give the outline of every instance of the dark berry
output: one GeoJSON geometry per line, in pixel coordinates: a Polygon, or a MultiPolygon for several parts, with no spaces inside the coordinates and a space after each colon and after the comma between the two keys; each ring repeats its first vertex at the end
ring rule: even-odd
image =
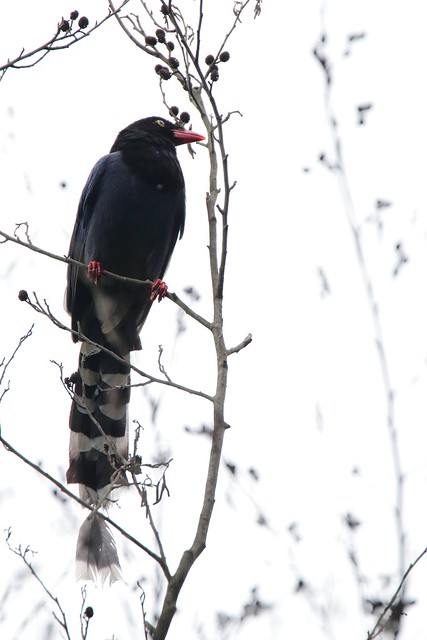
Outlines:
{"type": "Polygon", "coordinates": [[[219,58],[221,62],[226,62],[230,59],[230,55],[228,51],[224,51],[220,54],[220,58],[219,58]]]}
{"type": "Polygon", "coordinates": [[[178,107],[176,106],[172,106],[169,111],[170,113],[170,115],[177,116],[179,111],[178,107]]]}
{"type": "Polygon", "coordinates": [[[219,73],[218,69],[214,68],[214,70],[213,68],[210,74],[210,77],[213,82],[217,81],[219,77],[219,73]]]}
{"type": "Polygon", "coordinates": [[[180,114],[180,118],[181,122],[185,123],[185,124],[189,122],[190,120],[190,116],[188,112],[183,112],[180,114]]]}
{"type": "Polygon", "coordinates": [[[163,4],[161,6],[161,11],[163,14],[164,15],[168,15],[169,13],[169,7],[167,5],[163,4]]]}
{"type": "Polygon", "coordinates": [[[156,35],[158,42],[163,43],[165,43],[165,33],[163,29],[157,29],[156,31],[156,35]]]}
{"type": "Polygon", "coordinates": [[[172,41],[168,41],[166,44],[169,51],[172,52],[174,50],[175,46],[173,42],[172,41]]]}
{"type": "Polygon", "coordinates": [[[74,385],[78,382],[80,381],[80,375],[78,372],[74,372],[68,377],[64,378],[64,382],[68,389],[72,390],[73,386],[74,385]]]}
{"type": "Polygon", "coordinates": [[[80,376],[79,372],[74,372],[70,375],[69,380],[71,384],[75,384],[80,380],[80,376]]]}
{"type": "Polygon", "coordinates": [[[92,607],[88,606],[85,610],[84,614],[86,618],[92,618],[94,614],[94,611],[92,607]]]}
{"type": "Polygon", "coordinates": [[[59,30],[63,32],[65,32],[69,31],[70,27],[69,22],[66,20],[62,20],[60,24],[59,25],[59,30]]]}
{"type": "Polygon", "coordinates": [[[170,79],[172,75],[169,69],[159,64],[155,67],[156,74],[157,73],[162,79],[166,80],[170,79]]]}
{"type": "Polygon", "coordinates": [[[145,42],[147,46],[155,46],[157,43],[157,38],[154,36],[146,36],[145,38],[145,42]]]}
{"type": "Polygon", "coordinates": [[[80,13],[76,10],[75,10],[70,13],[70,20],[76,20],[78,18],[79,14],[80,13]]]}
{"type": "Polygon", "coordinates": [[[28,299],[28,294],[26,290],[20,290],[18,294],[18,297],[20,301],[27,301],[28,299]]]}
{"type": "Polygon", "coordinates": [[[89,25],[89,21],[87,17],[85,16],[83,16],[79,19],[78,24],[79,28],[84,29],[89,25]]]}
{"type": "Polygon", "coordinates": [[[208,65],[212,65],[214,63],[215,59],[213,55],[209,54],[205,59],[205,63],[208,65]]]}
{"type": "Polygon", "coordinates": [[[171,74],[170,70],[165,67],[162,67],[159,71],[158,73],[160,77],[164,80],[168,80],[171,78],[172,74],[171,74]]]}
{"type": "Polygon", "coordinates": [[[171,57],[170,59],[169,57],[169,63],[171,68],[176,69],[179,67],[179,60],[176,58],[175,57],[171,57]]]}

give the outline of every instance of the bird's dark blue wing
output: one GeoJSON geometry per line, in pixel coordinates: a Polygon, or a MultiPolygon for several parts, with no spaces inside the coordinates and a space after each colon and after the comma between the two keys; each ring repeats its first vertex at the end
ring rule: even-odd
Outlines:
{"type": "MultiPolygon", "coordinates": [[[[133,170],[124,161],[121,152],[114,152],[102,158],[95,166],[83,191],[78,210],[76,224],[70,246],[70,257],[85,263],[95,260],[100,262],[103,269],[125,276],[142,280],[155,280],[163,277],[178,236],[184,225],[185,199],[183,182],[176,185],[166,185],[159,181],[151,184],[145,180],[142,173],[133,170]]],[[[128,286],[107,276],[102,277],[100,283],[96,285],[88,279],[85,270],[70,264],[68,271],[67,308],[71,315],[73,328],[77,331],[77,322],[81,324],[83,334],[98,342],[100,338],[100,331],[111,345],[121,342],[126,346],[121,351],[132,349],[138,342],[138,334],[150,308],[150,287],[128,286]]]]}
{"type": "MultiPolygon", "coordinates": [[[[102,177],[106,168],[109,163],[109,156],[103,156],[95,165],[91,172],[81,195],[78,207],[76,220],[70,243],[69,253],[69,257],[80,262],[84,262],[85,250],[85,241],[88,228],[90,224],[93,208],[97,195],[102,184],[102,177]]],[[[80,270],[76,265],[69,264],[67,275],[67,283],[65,303],[66,303],[66,309],[73,319],[72,324],[72,329],[77,330],[75,318],[81,316],[88,303],[88,293],[86,289],[78,285],[78,277],[80,270]]],[[[74,341],[78,341],[74,335],[74,341]]]]}

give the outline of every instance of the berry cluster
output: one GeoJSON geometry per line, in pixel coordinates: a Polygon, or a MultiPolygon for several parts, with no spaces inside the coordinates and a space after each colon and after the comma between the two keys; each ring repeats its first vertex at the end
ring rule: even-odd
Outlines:
{"type": "Polygon", "coordinates": [[[160,64],[156,64],[155,69],[156,73],[164,80],[168,80],[171,78],[172,74],[168,67],[166,67],[160,64]]]}
{"type": "Polygon", "coordinates": [[[179,115],[179,119],[178,117],[179,112],[179,108],[176,106],[171,106],[169,110],[170,115],[174,116],[172,117],[178,118],[183,124],[187,124],[190,120],[190,116],[188,112],[184,111],[179,115]]]}
{"type": "Polygon", "coordinates": [[[170,79],[172,75],[171,69],[176,70],[179,66],[179,60],[175,57],[171,56],[170,53],[174,50],[175,46],[173,42],[166,40],[166,34],[164,30],[160,28],[157,28],[155,36],[151,35],[147,35],[145,38],[145,42],[146,46],[154,48],[158,43],[165,45],[169,53],[168,63],[169,67],[159,64],[155,66],[156,73],[164,80],[170,79]]]}
{"type": "Polygon", "coordinates": [[[230,59],[230,55],[228,51],[222,51],[217,59],[211,54],[207,55],[205,59],[205,63],[209,66],[209,71],[208,69],[209,76],[212,82],[216,82],[219,78],[219,73],[218,62],[226,63],[230,59]]]}
{"type": "MultiPolygon", "coordinates": [[[[71,31],[73,27],[73,22],[78,19],[79,13],[76,9],[70,13],[69,20],[62,19],[58,26],[59,30],[65,33],[71,31]]],[[[86,16],[82,16],[78,21],[78,29],[85,29],[89,26],[89,21],[86,16]]]]}

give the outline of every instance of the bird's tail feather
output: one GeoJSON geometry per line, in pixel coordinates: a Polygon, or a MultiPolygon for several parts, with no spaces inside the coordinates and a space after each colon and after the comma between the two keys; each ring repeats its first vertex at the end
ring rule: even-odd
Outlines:
{"type": "Polygon", "coordinates": [[[99,581],[103,584],[108,580],[110,584],[115,581],[123,579],[115,542],[110,530],[105,520],[96,513],[91,513],[81,526],[79,532],[76,550],[76,580],[88,580],[99,581]]]}
{"type": "MultiPolygon", "coordinates": [[[[79,363],[79,370],[74,389],[74,395],[70,415],[70,464],[67,474],[67,483],[79,483],[81,499],[100,508],[100,504],[107,506],[111,501],[111,491],[116,487],[126,485],[127,481],[123,467],[128,455],[128,440],[127,407],[130,395],[130,377],[129,354],[123,355],[120,361],[98,347],[82,342],[79,363]]],[[[98,573],[103,583],[110,573],[110,582],[120,579],[120,566],[113,537],[104,520],[96,514],[91,514],[82,525],[78,539],[76,557],[78,579],[95,579],[98,573]]]]}

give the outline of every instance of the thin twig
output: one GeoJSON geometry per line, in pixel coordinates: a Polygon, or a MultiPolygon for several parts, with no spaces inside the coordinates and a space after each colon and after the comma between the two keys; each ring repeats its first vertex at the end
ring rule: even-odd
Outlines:
{"type": "Polygon", "coordinates": [[[369,271],[362,242],[362,236],[360,226],[355,222],[356,216],[349,183],[342,156],[341,143],[338,132],[338,124],[332,112],[330,117],[332,137],[335,145],[337,166],[338,171],[336,173],[346,210],[348,222],[352,232],[357,257],[369,306],[373,324],[375,345],[377,349],[386,403],[386,420],[390,441],[392,458],[396,484],[396,495],[395,514],[399,554],[399,572],[402,577],[405,568],[405,536],[403,520],[404,478],[400,456],[397,429],[395,419],[395,396],[391,378],[379,309],[372,280],[369,271]]]}
{"type": "Polygon", "coordinates": [[[109,13],[92,27],[86,30],[78,29],[74,31],[63,32],[58,26],[54,36],[45,43],[28,52],[25,53],[25,49],[22,49],[20,54],[13,59],[0,66],[0,82],[7,70],[12,68],[16,69],[29,68],[34,66],[40,62],[50,52],[69,48],[74,44],[87,37],[97,29],[105,22],[114,15],[119,13],[129,0],[124,0],[118,8],[114,10],[110,8],[109,13]],[[35,57],[39,56],[33,61],[26,64],[20,64],[35,57]]]}
{"type": "MultiPolygon", "coordinates": [[[[335,154],[334,163],[328,167],[335,174],[342,198],[348,223],[352,234],[358,263],[368,303],[373,325],[374,338],[378,356],[386,404],[386,418],[396,485],[396,501],[394,511],[397,534],[398,552],[399,556],[398,563],[400,577],[407,576],[408,571],[405,571],[406,557],[405,533],[403,519],[404,480],[400,455],[397,430],[395,419],[395,396],[392,383],[379,309],[363,246],[361,228],[357,218],[349,181],[343,157],[341,139],[339,133],[338,121],[333,110],[331,92],[333,79],[331,72],[332,65],[323,47],[322,39],[313,52],[320,64],[323,72],[325,87],[325,108],[330,128],[332,142],[335,154]]],[[[402,578],[401,588],[405,589],[405,582],[402,578]]]]}
{"type": "MultiPolygon", "coordinates": [[[[7,450],[44,477],[53,484],[63,493],[86,509],[92,512],[98,512],[97,506],[92,505],[84,501],[73,493],[64,485],[50,474],[29,459],[12,446],[7,440],[3,438],[0,430],[0,442],[7,450]]],[[[169,572],[162,559],[137,539],[130,534],[113,520],[100,511],[97,515],[104,520],[119,532],[124,537],[146,553],[158,563],[162,569],[167,579],[169,579],[169,572]]]]}
{"type": "Polygon", "coordinates": [[[378,619],[372,631],[368,632],[367,640],[372,640],[382,633],[386,625],[384,622],[386,615],[390,612],[400,593],[403,589],[409,574],[417,564],[427,553],[427,546],[412,563],[408,567],[404,573],[400,582],[397,588],[392,597],[378,619]]]}
{"type": "MultiPolygon", "coordinates": [[[[161,539],[159,531],[155,524],[152,514],[147,495],[146,486],[143,482],[142,486],[137,479],[135,470],[131,468],[130,470],[134,484],[141,498],[141,503],[145,508],[149,523],[157,543],[160,557],[163,559],[165,566],[168,566],[164,549],[161,539]]],[[[162,478],[159,482],[164,482],[165,474],[172,460],[161,463],[139,465],[142,467],[158,468],[162,466],[164,467],[162,478]]],[[[137,461],[137,445],[142,427],[139,423],[135,431],[134,446],[133,459],[137,461]]],[[[158,484],[157,482],[156,491],[156,502],[155,504],[159,502],[158,495],[158,484]]]]}
{"type": "MultiPolygon", "coordinates": [[[[32,331],[34,327],[34,323],[32,325],[26,334],[20,338],[19,342],[17,346],[10,357],[8,361],[4,364],[4,359],[0,364],[0,370],[3,366],[2,372],[0,376],[0,388],[2,386],[5,374],[12,361],[15,357],[18,351],[27,338],[28,338],[32,335],[32,331]]],[[[10,381],[9,381],[6,388],[1,392],[0,397],[0,404],[5,394],[10,390],[10,381]]]]}
{"type": "Polygon", "coordinates": [[[55,619],[62,628],[68,640],[71,640],[71,638],[67,623],[66,615],[57,597],[54,596],[44,583],[28,558],[28,553],[33,553],[29,547],[26,547],[23,551],[21,545],[17,547],[12,547],[9,540],[11,535],[11,531],[9,528],[7,535],[6,542],[10,551],[11,551],[16,555],[21,558],[33,576],[41,586],[46,594],[53,602],[56,606],[61,616],[60,618],[54,610],[52,614],[55,619]]]}
{"type": "Polygon", "coordinates": [[[145,640],[148,640],[148,633],[150,630],[150,626],[152,629],[152,625],[146,620],[146,614],[144,604],[145,606],[145,600],[146,596],[145,591],[139,581],[137,581],[137,585],[138,587],[141,591],[140,599],[141,609],[143,621],[144,634],[145,640]]]}
{"type": "MultiPolygon", "coordinates": [[[[61,262],[79,267],[86,270],[88,265],[68,257],[55,254],[41,248],[29,242],[24,242],[18,238],[10,235],[0,229],[0,236],[4,238],[3,242],[10,241],[15,243],[25,248],[41,254],[47,257],[61,262]]],[[[166,292],[165,297],[169,299],[182,309],[185,313],[204,326],[211,330],[213,324],[195,312],[179,298],[179,296],[175,293],[166,292]]],[[[153,286],[152,280],[141,280],[120,275],[103,269],[103,275],[116,279],[123,283],[138,286],[153,286]]]]}
{"type": "Polygon", "coordinates": [[[120,362],[129,365],[133,371],[153,383],[157,383],[177,389],[193,395],[201,397],[212,402],[213,397],[203,392],[185,386],[178,383],[151,375],[145,372],[134,365],[130,364],[113,351],[98,343],[90,339],[82,333],[74,330],[65,325],[52,313],[45,299],[44,301],[45,309],[38,299],[37,295],[33,292],[36,302],[35,303],[28,297],[25,301],[32,309],[48,318],[54,325],[60,329],[70,333],[78,338],[79,341],[85,342],[97,348],[110,356],[120,362]]]}
{"type": "Polygon", "coordinates": [[[227,355],[230,355],[238,352],[249,345],[252,341],[252,334],[248,334],[244,340],[242,342],[235,346],[231,348],[227,349],[227,355]]]}

